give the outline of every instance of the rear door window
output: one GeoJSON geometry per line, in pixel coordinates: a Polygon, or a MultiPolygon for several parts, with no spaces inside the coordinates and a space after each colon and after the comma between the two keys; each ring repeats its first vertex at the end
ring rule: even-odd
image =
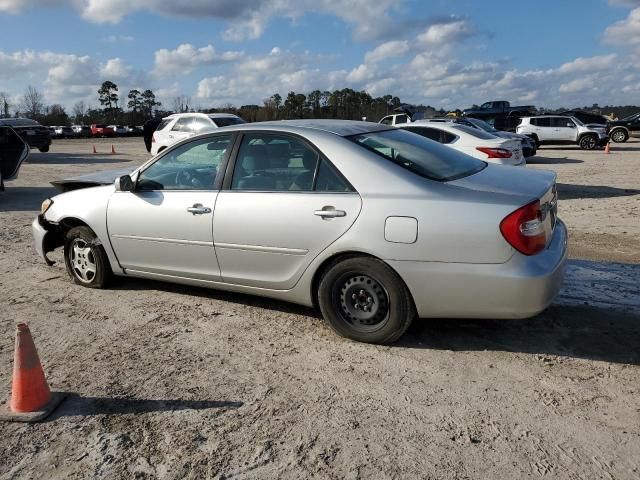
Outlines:
{"type": "Polygon", "coordinates": [[[178,119],[178,120],[174,125],[171,131],[188,132],[192,132],[193,130],[190,125],[193,121],[193,117],[183,117],[178,119]]]}
{"type": "Polygon", "coordinates": [[[155,129],[158,130],[162,130],[174,119],[164,119],[157,125],[159,126],[155,129]]]}
{"type": "Polygon", "coordinates": [[[540,117],[542,118],[532,119],[532,121],[535,120],[534,126],[535,125],[539,127],[550,127],[551,125],[551,118],[549,117],[540,117]]]}

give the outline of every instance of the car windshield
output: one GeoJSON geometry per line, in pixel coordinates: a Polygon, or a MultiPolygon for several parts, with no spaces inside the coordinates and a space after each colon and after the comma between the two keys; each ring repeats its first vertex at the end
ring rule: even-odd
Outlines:
{"type": "Polygon", "coordinates": [[[571,117],[573,121],[577,123],[580,126],[584,126],[584,123],[576,117],[571,117]]]}
{"type": "Polygon", "coordinates": [[[467,121],[486,132],[491,133],[497,132],[499,131],[486,122],[478,119],[477,119],[470,118],[465,120],[467,121]]]}
{"type": "Polygon", "coordinates": [[[633,114],[627,117],[622,119],[624,121],[630,121],[640,117],[640,112],[633,114]]]}
{"type": "Polygon", "coordinates": [[[210,117],[215,124],[219,127],[221,127],[246,123],[245,121],[238,117],[210,117]]]}
{"type": "Polygon", "coordinates": [[[488,140],[495,139],[495,136],[491,134],[481,130],[471,127],[463,125],[455,124],[453,128],[464,132],[476,138],[484,140],[488,140]]]}
{"type": "Polygon", "coordinates": [[[373,152],[414,173],[429,179],[439,181],[449,181],[468,176],[478,172],[486,167],[486,163],[478,160],[417,134],[399,129],[394,129],[354,135],[346,138],[368,150],[373,152]]]}

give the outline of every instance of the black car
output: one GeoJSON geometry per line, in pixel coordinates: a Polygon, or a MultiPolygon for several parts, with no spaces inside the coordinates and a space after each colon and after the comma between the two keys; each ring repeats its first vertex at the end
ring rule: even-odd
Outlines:
{"type": "Polygon", "coordinates": [[[572,116],[578,119],[585,124],[593,124],[606,125],[608,121],[607,118],[601,115],[586,112],[578,110],[572,111],[567,111],[559,113],[559,115],[572,116]]]}
{"type": "Polygon", "coordinates": [[[0,191],[4,191],[4,180],[12,180],[17,177],[20,166],[28,156],[29,152],[28,146],[12,128],[0,125],[0,191]]]}
{"type": "Polygon", "coordinates": [[[51,138],[49,128],[41,125],[41,124],[33,120],[25,118],[4,118],[0,120],[0,126],[9,126],[32,148],[38,148],[40,152],[48,152],[51,144],[51,138]]]}
{"type": "Polygon", "coordinates": [[[625,142],[631,137],[640,137],[640,112],[638,112],[621,120],[611,121],[607,122],[607,132],[612,141],[619,143],[625,142]]]}

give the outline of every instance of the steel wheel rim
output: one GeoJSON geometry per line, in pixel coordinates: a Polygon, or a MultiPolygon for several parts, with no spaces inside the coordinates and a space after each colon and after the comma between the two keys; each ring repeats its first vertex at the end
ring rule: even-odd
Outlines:
{"type": "Polygon", "coordinates": [[[595,139],[592,137],[587,137],[582,140],[582,145],[588,149],[591,149],[595,147],[595,139]]]}
{"type": "Polygon", "coordinates": [[[334,307],[342,319],[354,329],[360,332],[372,332],[380,329],[386,324],[389,318],[389,297],[388,293],[381,283],[369,275],[353,272],[348,272],[338,278],[334,285],[333,300],[334,307]]]}
{"type": "Polygon", "coordinates": [[[74,239],[70,247],[70,260],[71,268],[77,279],[83,283],[89,284],[95,279],[97,271],[96,259],[92,248],[83,239],[74,239]]]}
{"type": "Polygon", "coordinates": [[[624,139],[624,133],[621,131],[617,131],[613,133],[612,139],[616,142],[622,142],[624,139]]]}

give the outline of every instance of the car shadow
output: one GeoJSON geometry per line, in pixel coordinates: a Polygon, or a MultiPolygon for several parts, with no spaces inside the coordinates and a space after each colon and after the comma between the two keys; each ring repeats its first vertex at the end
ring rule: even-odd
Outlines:
{"type": "Polygon", "coordinates": [[[21,211],[39,211],[43,200],[58,193],[53,187],[32,187],[12,186],[11,182],[5,183],[5,191],[0,193],[0,212],[21,211]]]}
{"type": "Polygon", "coordinates": [[[569,164],[584,163],[584,160],[570,159],[566,157],[542,157],[534,156],[527,158],[527,164],[538,164],[542,165],[549,164],[569,164]]]}
{"type": "Polygon", "coordinates": [[[111,397],[87,397],[74,394],[70,394],[59,407],[46,421],[53,421],[59,418],[73,416],[110,415],[139,414],[153,412],[168,412],[184,410],[231,409],[236,409],[242,406],[244,402],[234,401],[194,400],[157,400],[111,397]]]}
{"type": "Polygon", "coordinates": [[[538,316],[524,320],[490,320],[424,319],[417,321],[407,333],[395,345],[399,347],[461,351],[497,351],[560,356],[618,363],[640,365],[640,315],[586,306],[570,306],[554,305],[538,316]]]}
{"type": "Polygon", "coordinates": [[[615,153],[617,151],[625,151],[640,152],[640,145],[630,146],[621,146],[620,144],[612,143],[610,145],[610,151],[611,153],[615,153]]]}
{"type": "Polygon", "coordinates": [[[631,196],[640,194],[640,190],[636,189],[628,189],[605,186],[583,185],[557,183],[558,197],[561,200],[566,200],[588,198],[609,198],[631,196]]]}
{"type": "Polygon", "coordinates": [[[113,158],[118,156],[111,154],[82,154],[60,153],[32,153],[25,161],[25,163],[34,164],[89,164],[112,163],[125,163],[130,162],[130,160],[115,158],[113,158]]]}

